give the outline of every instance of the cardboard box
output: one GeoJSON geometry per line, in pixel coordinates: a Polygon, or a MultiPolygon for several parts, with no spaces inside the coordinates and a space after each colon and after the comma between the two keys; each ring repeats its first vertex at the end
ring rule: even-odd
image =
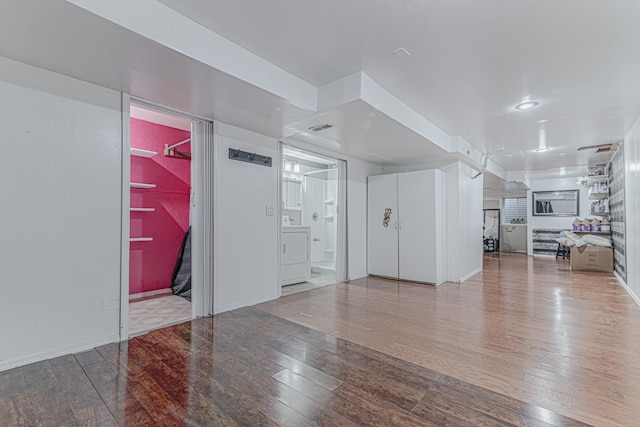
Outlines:
{"type": "Polygon", "coordinates": [[[613,272],[613,247],[589,246],[584,246],[579,248],[575,246],[571,246],[571,270],[580,271],[592,271],[613,272]]]}

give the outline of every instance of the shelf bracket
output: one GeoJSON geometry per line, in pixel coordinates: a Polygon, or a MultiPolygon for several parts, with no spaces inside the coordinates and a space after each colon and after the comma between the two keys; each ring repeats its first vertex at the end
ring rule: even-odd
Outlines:
{"type": "Polygon", "coordinates": [[[187,152],[181,152],[176,150],[176,148],[187,143],[191,142],[191,138],[190,138],[172,145],[165,144],[164,149],[164,154],[166,157],[170,157],[182,159],[191,159],[191,153],[187,152]]]}

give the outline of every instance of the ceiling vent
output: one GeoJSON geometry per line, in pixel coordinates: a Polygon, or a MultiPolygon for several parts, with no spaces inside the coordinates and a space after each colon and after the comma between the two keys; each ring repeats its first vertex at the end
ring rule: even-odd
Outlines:
{"type": "Polygon", "coordinates": [[[581,147],[576,150],[578,151],[595,149],[597,154],[598,153],[604,153],[615,152],[618,148],[621,142],[622,141],[615,141],[615,142],[596,145],[588,146],[581,147]]]}
{"type": "Polygon", "coordinates": [[[311,131],[318,132],[327,129],[332,128],[333,126],[332,124],[326,123],[327,124],[322,124],[309,127],[308,129],[313,130],[311,131]]]}

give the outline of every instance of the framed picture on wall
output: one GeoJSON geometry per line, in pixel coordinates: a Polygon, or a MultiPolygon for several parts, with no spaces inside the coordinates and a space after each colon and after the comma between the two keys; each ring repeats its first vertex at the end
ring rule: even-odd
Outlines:
{"type": "Polygon", "coordinates": [[[579,216],[579,190],[564,190],[562,191],[540,191],[532,193],[532,207],[534,216],[579,216]]]}

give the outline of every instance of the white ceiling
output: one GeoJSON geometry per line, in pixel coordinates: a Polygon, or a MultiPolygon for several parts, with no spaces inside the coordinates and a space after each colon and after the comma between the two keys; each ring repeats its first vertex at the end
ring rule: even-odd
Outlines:
{"type": "Polygon", "coordinates": [[[165,4],[272,62],[316,85],[321,85],[361,69],[381,85],[449,134],[461,136],[482,151],[494,153],[493,159],[509,170],[552,168],[588,164],[589,152],[577,153],[575,148],[622,139],[640,112],[640,55],[636,54],[640,41],[640,1],[528,0],[434,0],[406,1],[368,0],[305,2],[294,0],[256,1],[160,0],[165,4]],[[527,98],[541,102],[538,107],[529,111],[515,111],[512,106],[527,98]],[[404,60],[397,59],[391,52],[402,45],[412,54],[404,60]],[[547,153],[532,152],[542,144],[552,150],[547,153]]]}
{"type": "MultiPolygon", "coordinates": [[[[636,0],[405,0],[365,0],[310,2],[291,0],[251,1],[159,0],[163,4],[317,88],[360,70],[397,99],[452,137],[459,135],[482,152],[492,152],[492,159],[507,172],[529,171],[531,176],[554,176],[563,168],[579,173],[589,163],[606,161],[609,156],[575,151],[579,147],[622,139],[640,113],[640,25],[640,3],[636,0]],[[516,111],[512,107],[524,99],[538,100],[540,106],[528,111],[516,111]],[[412,54],[401,60],[391,52],[402,45],[412,54]],[[541,146],[551,149],[547,152],[534,152],[541,146]]],[[[111,22],[61,0],[4,0],[0,5],[0,55],[26,62],[195,113],[278,137],[290,136],[381,164],[409,164],[456,157],[372,105],[360,100],[317,112],[245,78],[215,69],[183,50],[171,49],[164,40],[152,40],[122,25],[111,22]],[[318,135],[304,130],[309,126],[329,121],[336,126],[318,135]]],[[[85,8],[101,4],[96,0],[74,0],[85,8]]],[[[152,26],[155,16],[134,16],[141,22],[152,26]]],[[[127,2],[113,0],[108,7],[115,9],[127,2]]],[[[234,51],[212,53],[233,58],[234,51]]],[[[158,2],[143,0],[148,7],[158,2]]]]}

